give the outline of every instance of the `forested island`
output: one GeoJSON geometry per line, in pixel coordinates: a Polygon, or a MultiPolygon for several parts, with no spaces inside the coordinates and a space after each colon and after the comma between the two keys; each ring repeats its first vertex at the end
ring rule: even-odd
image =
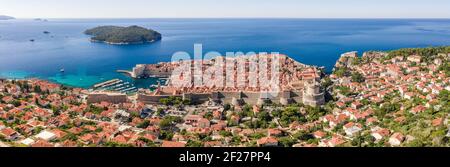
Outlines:
{"type": "Polygon", "coordinates": [[[86,30],[84,33],[93,36],[90,41],[97,42],[104,42],[110,44],[138,44],[149,43],[161,40],[162,37],[160,33],[153,30],[137,26],[122,27],[118,26],[101,26],[86,30]]]}
{"type": "Polygon", "coordinates": [[[16,19],[13,17],[4,15],[0,15],[0,20],[7,20],[16,19]]]}

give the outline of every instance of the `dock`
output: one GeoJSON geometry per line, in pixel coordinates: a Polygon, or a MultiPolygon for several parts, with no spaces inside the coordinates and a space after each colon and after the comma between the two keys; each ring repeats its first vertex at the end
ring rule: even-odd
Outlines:
{"type": "Polygon", "coordinates": [[[128,74],[126,75],[132,76],[133,76],[133,75],[132,71],[124,70],[116,70],[116,72],[121,73],[128,74]]]}
{"type": "Polygon", "coordinates": [[[97,84],[93,86],[94,90],[109,91],[128,94],[137,92],[138,89],[132,84],[119,79],[113,79],[111,80],[97,84]]]}
{"type": "Polygon", "coordinates": [[[114,79],[107,81],[94,85],[94,88],[98,88],[103,86],[106,85],[119,81],[121,80],[118,79],[114,79]]]}

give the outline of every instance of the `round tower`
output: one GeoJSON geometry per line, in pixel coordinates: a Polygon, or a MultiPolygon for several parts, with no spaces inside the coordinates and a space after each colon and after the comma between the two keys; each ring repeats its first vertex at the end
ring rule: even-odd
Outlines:
{"type": "Polygon", "coordinates": [[[303,103],[306,105],[315,106],[319,106],[324,104],[325,102],[324,94],[325,93],[321,92],[320,84],[314,80],[312,81],[305,81],[304,85],[303,98],[303,103]]]}

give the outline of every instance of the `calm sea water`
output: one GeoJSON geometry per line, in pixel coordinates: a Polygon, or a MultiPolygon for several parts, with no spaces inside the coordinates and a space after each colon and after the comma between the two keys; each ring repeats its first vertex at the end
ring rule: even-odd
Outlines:
{"type": "Polygon", "coordinates": [[[20,19],[16,20],[0,21],[0,77],[17,78],[37,77],[68,85],[87,88],[96,83],[113,78],[120,78],[134,82],[139,87],[146,87],[155,83],[155,79],[139,80],[133,80],[114,71],[120,69],[131,69],[135,64],[148,63],[156,63],[162,61],[170,61],[172,54],[178,51],[185,51],[192,54],[194,42],[203,44],[203,52],[217,51],[223,54],[227,52],[279,52],[285,54],[303,63],[327,67],[327,71],[331,70],[335,62],[341,53],[349,51],[386,50],[408,47],[420,47],[450,45],[450,19],[441,19],[437,20],[427,19],[313,19],[51,19],[47,22],[20,19]],[[88,42],[89,37],[83,34],[83,30],[100,25],[118,25],[122,26],[137,25],[153,29],[163,34],[163,40],[149,45],[139,45],[119,46],[88,42]],[[65,68],[65,73],[59,73],[60,68],[65,68]],[[51,34],[44,34],[43,31],[49,31],[51,34]],[[32,38],[36,42],[29,42],[32,38]]]}

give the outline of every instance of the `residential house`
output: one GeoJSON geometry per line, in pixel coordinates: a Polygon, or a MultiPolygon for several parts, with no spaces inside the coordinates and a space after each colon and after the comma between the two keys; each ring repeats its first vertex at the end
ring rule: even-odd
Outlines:
{"type": "Polygon", "coordinates": [[[274,137],[270,136],[268,137],[264,137],[260,139],[257,140],[257,145],[261,147],[273,147],[278,146],[278,140],[274,137]]]}
{"type": "Polygon", "coordinates": [[[404,140],[405,139],[404,135],[398,132],[394,133],[389,139],[389,142],[391,146],[397,146],[401,145],[401,144],[404,140]]]}

